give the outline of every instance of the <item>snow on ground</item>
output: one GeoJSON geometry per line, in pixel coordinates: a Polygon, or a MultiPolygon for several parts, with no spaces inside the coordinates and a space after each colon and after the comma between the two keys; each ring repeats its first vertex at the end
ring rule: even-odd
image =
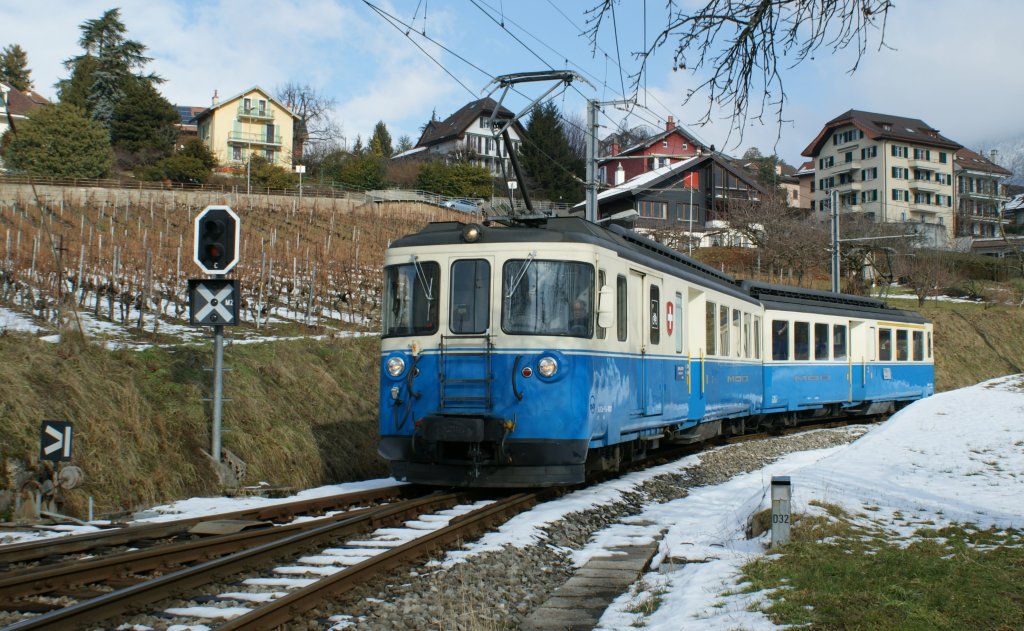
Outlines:
{"type": "Polygon", "coordinates": [[[35,333],[42,329],[33,323],[31,319],[19,313],[6,308],[0,307],[0,331],[19,331],[35,333]]]}
{"type": "MultiPolygon", "coordinates": [[[[756,609],[763,594],[736,594],[740,566],[766,552],[768,533],[752,540],[744,536],[749,516],[770,505],[769,489],[772,476],[787,475],[792,479],[794,513],[823,513],[812,501],[840,505],[852,515],[870,514],[871,525],[887,527],[896,538],[909,536],[925,522],[934,529],[957,521],[1004,528],[1024,526],[1024,376],[1017,375],[942,394],[914,403],[848,446],[791,454],[762,469],[735,477],[720,485],[692,489],[688,496],[668,503],[651,505],[641,513],[596,533],[590,544],[572,555],[577,566],[619,545],[662,537],[652,570],[631,593],[620,596],[602,616],[600,629],[625,629],[638,622],[655,631],[693,627],[708,630],[777,628],[756,609]],[[643,620],[629,611],[645,594],[657,590],[662,604],[643,620]]],[[[519,515],[461,551],[450,553],[444,563],[449,566],[469,556],[508,545],[527,546],[542,539],[542,527],[575,512],[615,500],[651,477],[698,465],[700,454],[572,493],[519,515]]],[[[155,508],[140,515],[140,522],[176,519],[398,483],[384,479],[309,490],[290,498],[194,498],[155,508]]],[[[85,527],[62,527],[62,532],[82,532],[85,527]]],[[[38,537],[39,533],[20,533],[23,539],[38,537]]]]}

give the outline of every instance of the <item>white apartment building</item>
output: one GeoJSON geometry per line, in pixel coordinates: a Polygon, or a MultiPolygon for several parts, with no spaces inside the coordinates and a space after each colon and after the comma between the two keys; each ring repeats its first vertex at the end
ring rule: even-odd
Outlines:
{"type": "Polygon", "coordinates": [[[935,129],[918,119],[854,110],[850,110],[828,122],[801,155],[813,160],[815,170],[811,185],[811,209],[817,212],[829,212],[833,191],[837,196],[840,213],[861,213],[877,222],[922,224],[923,231],[932,245],[941,247],[950,243],[954,236],[955,215],[954,194],[954,155],[961,145],[943,136],[935,129]]]}

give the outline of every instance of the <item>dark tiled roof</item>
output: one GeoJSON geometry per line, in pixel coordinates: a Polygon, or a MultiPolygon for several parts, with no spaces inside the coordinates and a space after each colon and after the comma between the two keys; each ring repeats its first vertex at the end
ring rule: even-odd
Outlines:
{"type": "Polygon", "coordinates": [[[12,116],[27,116],[30,111],[40,106],[49,104],[48,100],[38,93],[32,90],[24,91],[20,91],[5,83],[4,85],[10,89],[7,98],[9,110],[12,116]]]}
{"type": "MultiPolygon", "coordinates": [[[[468,103],[459,110],[444,120],[440,121],[433,120],[427,123],[416,146],[431,146],[460,137],[474,122],[484,115],[490,116],[498,102],[488,97],[468,103]]],[[[511,119],[515,114],[503,106],[498,110],[498,118],[511,119]]],[[[524,133],[521,127],[516,123],[518,133],[524,133]]]]}
{"type": "Polygon", "coordinates": [[[1012,172],[992,162],[981,155],[966,148],[961,148],[955,152],[955,165],[963,169],[967,169],[977,171],[982,171],[1005,177],[1013,175],[1012,172]]]}
{"type": "Polygon", "coordinates": [[[889,139],[956,150],[960,148],[960,144],[939,134],[938,130],[931,127],[922,120],[885,114],[868,112],[851,109],[826,123],[823,129],[801,154],[808,157],[817,155],[835,128],[851,124],[862,131],[870,139],[889,139]]]}

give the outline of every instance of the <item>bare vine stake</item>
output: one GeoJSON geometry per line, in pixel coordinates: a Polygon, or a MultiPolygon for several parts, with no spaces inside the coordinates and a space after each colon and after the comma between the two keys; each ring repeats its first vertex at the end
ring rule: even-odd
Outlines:
{"type": "Polygon", "coordinates": [[[32,238],[32,253],[30,271],[30,278],[35,279],[36,271],[35,272],[36,256],[38,243],[37,238],[32,238]]]}
{"type": "Polygon", "coordinates": [[[310,278],[305,316],[306,325],[309,326],[314,296],[317,267],[316,262],[313,263],[312,272],[310,278]]]}
{"type": "Polygon", "coordinates": [[[264,274],[266,270],[266,256],[265,243],[263,239],[261,239],[261,262],[259,282],[259,291],[257,301],[255,323],[257,329],[260,329],[260,310],[264,308],[263,302],[264,292],[264,274]]]}
{"type": "Polygon", "coordinates": [[[80,246],[80,256],[78,268],[78,274],[75,288],[80,290],[80,300],[76,301],[80,307],[84,305],[85,294],[83,281],[84,267],[85,245],[83,242],[80,246]]]}
{"type": "MultiPolygon", "coordinates": [[[[272,256],[269,261],[268,272],[267,276],[268,298],[268,303],[270,302],[270,289],[272,285],[274,260],[272,256]]],[[[265,325],[269,325],[269,321],[271,309],[269,305],[267,305],[264,323],[265,325]]]]}

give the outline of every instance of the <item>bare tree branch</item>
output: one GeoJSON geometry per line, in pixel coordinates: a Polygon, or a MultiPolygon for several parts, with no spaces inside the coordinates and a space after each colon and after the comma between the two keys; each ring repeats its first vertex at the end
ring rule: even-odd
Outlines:
{"type": "MultiPolygon", "coordinates": [[[[761,121],[769,109],[781,124],[786,97],[782,72],[807,60],[823,47],[833,52],[853,47],[857,55],[850,72],[855,72],[868,48],[874,30],[879,30],[879,47],[885,46],[885,25],[893,0],[710,0],[699,10],[691,12],[678,7],[675,0],[667,0],[667,25],[645,49],[633,54],[640,62],[640,69],[630,76],[635,96],[651,56],[673,39],[677,39],[673,63],[675,70],[689,70],[696,75],[707,67],[711,75],[686,94],[683,104],[688,104],[700,94],[707,94],[707,108],[697,124],[709,123],[716,106],[731,112],[731,131],[738,132],[740,142],[748,119],[761,121]]],[[[594,49],[606,14],[618,0],[603,0],[587,12],[587,34],[594,49]]]]}
{"type": "Polygon", "coordinates": [[[342,138],[341,126],[333,120],[333,110],[336,105],[335,100],[317,92],[313,87],[295,82],[289,82],[275,90],[278,99],[288,107],[296,117],[293,129],[293,159],[300,160],[307,144],[331,144],[342,138]]]}

